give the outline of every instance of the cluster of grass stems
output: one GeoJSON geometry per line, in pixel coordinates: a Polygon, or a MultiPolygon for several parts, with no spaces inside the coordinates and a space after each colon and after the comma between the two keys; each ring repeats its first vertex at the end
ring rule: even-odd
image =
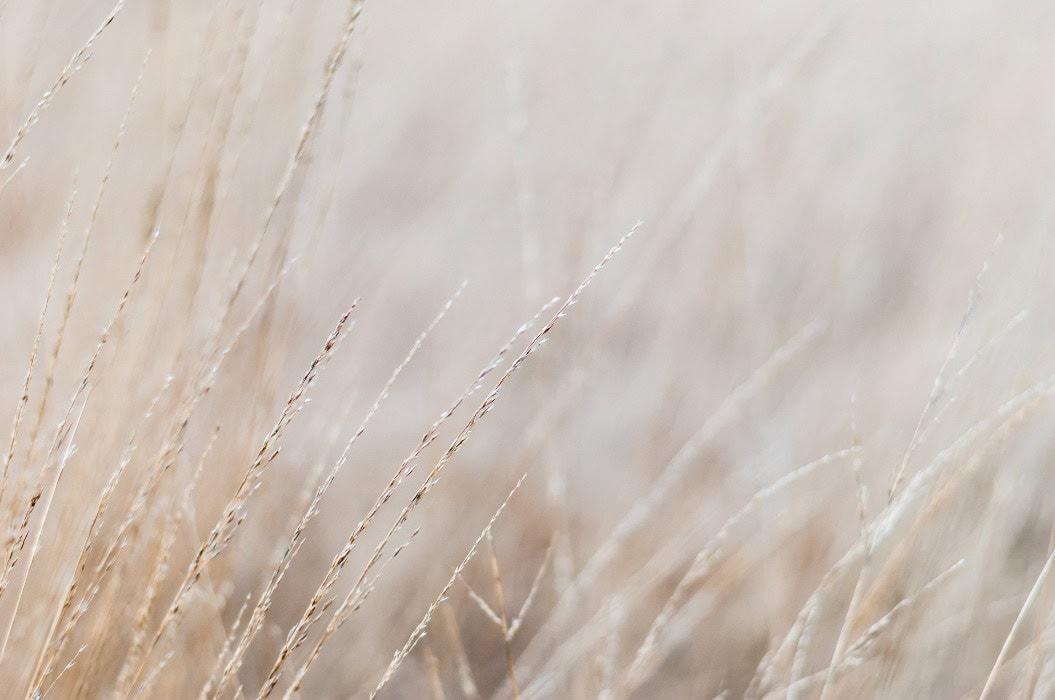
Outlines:
{"type": "MultiPolygon", "coordinates": [[[[766,393],[827,335],[827,321],[811,321],[770,352],[653,471],[644,492],[575,560],[556,525],[538,546],[504,554],[498,535],[523,486],[541,478],[524,458],[476,537],[456,544],[465,555],[450,568],[447,552],[431,552],[447,572],[425,607],[397,620],[401,643],[363,623],[365,610],[380,596],[400,595],[392,577],[414,577],[395,563],[423,529],[444,530],[445,523],[415,519],[492,409],[517,397],[510,385],[624,246],[627,268],[652,269],[728,157],[735,133],[726,134],[659,221],[629,226],[567,294],[540,305],[436,416],[359,513],[327,516],[327,527],[345,533],[319,576],[293,568],[361,440],[418,354],[464,293],[461,286],[441,307],[390,372],[359,421],[330,416],[333,449],[291,484],[270,483],[292,426],[311,411],[309,399],[335,363],[365,301],[350,299],[261,432],[246,438],[210,417],[209,398],[233,365],[271,337],[277,294],[297,268],[314,263],[293,253],[285,213],[301,195],[311,154],[320,148],[320,125],[335,92],[365,6],[353,0],[334,40],[314,99],[264,210],[215,290],[193,274],[184,322],[206,329],[174,350],[170,370],[154,385],[151,360],[134,342],[168,326],[156,290],[173,288],[173,273],[156,259],[195,227],[209,183],[195,183],[181,225],[172,231],[156,206],[139,254],[92,345],[73,345],[72,323],[86,302],[82,269],[98,238],[108,235],[98,216],[152,63],[145,57],[97,187],[86,201],[81,176],[72,177],[43,297],[0,468],[0,513],[7,525],[0,558],[0,672],[7,697],[328,697],[351,693],[365,696],[632,697],[666,693],[835,698],[890,689],[901,673],[912,683],[929,640],[947,650],[971,625],[955,617],[956,602],[982,597],[972,584],[995,546],[979,540],[966,547],[922,544],[973,494],[993,459],[1055,392],[1055,375],[1036,380],[1004,399],[938,450],[928,450],[958,401],[955,389],[1027,318],[1024,311],[968,354],[963,350],[988,269],[982,265],[961,322],[879,503],[870,498],[865,452],[854,418],[844,443],[784,471],[741,503],[718,508],[709,493],[687,491],[697,467],[766,393]],[[847,548],[808,582],[792,616],[740,649],[742,665],[725,673],[707,656],[736,634],[736,618],[712,622],[748,577],[806,533],[823,504],[808,503],[816,483],[842,479],[858,524],[847,548]],[[240,569],[231,559],[260,540],[245,542],[251,510],[272,489],[280,489],[282,537],[240,569]],[[667,527],[665,509],[672,500],[700,506],[672,534],[641,548],[651,529],[667,527]],[[349,662],[348,676],[337,675],[352,637],[364,640],[386,664],[349,662]],[[61,380],[80,351],[87,351],[72,383],[61,380]],[[294,570],[302,597],[282,596],[294,570]],[[923,624],[946,628],[913,637],[923,624]],[[121,445],[114,455],[96,446],[121,445]]],[[[1037,693],[1051,671],[1052,554],[1008,610],[982,626],[997,654],[989,662],[935,687],[985,698],[1037,693]]],[[[126,9],[118,0],[17,127],[0,161],[0,208],[32,164],[25,151],[37,129],[126,9]]],[[[828,17],[783,60],[769,85],[778,85],[830,28],[828,17]]],[[[522,432],[538,443],[566,409],[559,394],[548,399],[549,414],[522,432]]],[[[607,304],[616,309],[642,290],[631,280],[607,304]]],[[[223,413],[259,414],[266,404],[228,406],[223,413]]],[[[763,109],[768,95],[760,93],[747,109],[763,109]]],[[[601,338],[624,321],[614,314],[601,338]]]]}

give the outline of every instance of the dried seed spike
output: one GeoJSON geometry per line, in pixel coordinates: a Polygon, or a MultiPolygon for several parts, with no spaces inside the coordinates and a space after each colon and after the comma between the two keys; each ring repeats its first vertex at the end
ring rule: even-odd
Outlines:
{"type": "Polygon", "coordinates": [[[91,51],[95,41],[104,30],[114,21],[123,8],[126,0],[118,0],[101,23],[88,39],[71,57],[50,89],[46,91],[17,130],[5,153],[0,159],[0,173],[9,167],[20,144],[38,122],[41,116],[50,104],[57,93],[91,57],[91,51]]]}
{"type": "Polygon", "coordinates": [[[482,542],[491,532],[496,522],[512,498],[519,489],[527,476],[526,472],[518,480],[471,547],[463,559],[455,568],[443,589],[427,610],[421,621],[415,628],[402,648],[396,651],[390,664],[379,683],[371,693],[370,698],[374,698],[387,684],[399,666],[418,642],[424,637],[428,626],[436,610],[446,599],[447,595],[467,565],[475,556],[482,542]]]}
{"type": "Polygon", "coordinates": [[[14,456],[17,441],[30,395],[30,385],[36,364],[48,311],[53,294],[56,276],[59,268],[68,230],[73,207],[77,192],[77,174],[75,171],[71,189],[62,223],[54,261],[50,269],[49,278],[42,309],[40,313],[20,398],[17,407],[7,451],[3,458],[2,473],[0,473],[0,504],[2,504],[8,480],[9,468],[14,456]]]}

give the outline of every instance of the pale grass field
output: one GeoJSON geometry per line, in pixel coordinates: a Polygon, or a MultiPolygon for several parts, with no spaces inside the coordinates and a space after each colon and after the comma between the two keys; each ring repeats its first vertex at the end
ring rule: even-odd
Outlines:
{"type": "Polygon", "coordinates": [[[1052,478],[1055,376],[1053,189],[1055,182],[1055,8],[1031,2],[482,3],[0,1],[0,457],[0,514],[8,524],[0,560],[0,674],[4,697],[605,698],[1055,697],[1055,482],[1052,478]]]}

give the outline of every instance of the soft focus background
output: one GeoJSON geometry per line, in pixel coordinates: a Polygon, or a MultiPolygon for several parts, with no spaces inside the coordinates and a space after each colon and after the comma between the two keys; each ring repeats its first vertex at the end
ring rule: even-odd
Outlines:
{"type": "MultiPolygon", "coordinates": [[[[455,440],[506,367],[459,407],[359,538],[304,641],[281,666],[274,692],[322,698],[369,695],[409,638],[416,643],[381,689],[381,697],[1050,697],[1055,691],[1055,584],[1046,568],[1055,532],[1052,450],[1055,330],[1052,224],[1055,171],[1055,6],[1029,2],[516,3],[366,2],[342,53],[341,34],[358,4],[342,2],[0,2],[0,231],[0,426],[15,425],[0,506],[8,528],[0,590],[0,677],[15,696],[255,697],[335,556],[424,434],[519,328],[555,295],[564,299],[639,220],[643,223],[509,380],[461,447],[455,440]],[[233,652],[253,610],[310,500],[403,358],[452,296],[457,296],[351,447],[245,649],[233,652]],[[274,442],[255,491],[237,492],[261,445],[339,318],[358,299],[348,331],[274,442]],[[233,497],[242,521],[199,571],[194,558],[233,497]],[[449,590],[444,585],[522,474],[525,480],[449,590]],[[89,363],[155,229],[159,234],[91,369],[89,363]],[[347,594],[359,602],[314,658],[308,656],[347,594]],[[452,443],[460,447],[417,506],[413,495],[452,443]],[[416,505],[375,566],[369,558],[408,502],[416,505]],[[423,639],[411,634],[440,594],[423,639]],[[114,20],[68,65],[114,8],[114,20]]],[[[505,357],[506,366],[557,309],[554,305],[505,357]]]]}

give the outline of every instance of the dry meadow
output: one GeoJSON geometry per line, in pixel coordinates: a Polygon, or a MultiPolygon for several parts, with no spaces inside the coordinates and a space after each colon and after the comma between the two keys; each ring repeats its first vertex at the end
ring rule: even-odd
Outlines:
{"type": "Polygon", "coordinates": [[[988,698],[1055,697],[1055,307],[1055,8],[1044,2],[539,2],[0,0],[0,680],[5,698],[128,698],[988,698]]]}

